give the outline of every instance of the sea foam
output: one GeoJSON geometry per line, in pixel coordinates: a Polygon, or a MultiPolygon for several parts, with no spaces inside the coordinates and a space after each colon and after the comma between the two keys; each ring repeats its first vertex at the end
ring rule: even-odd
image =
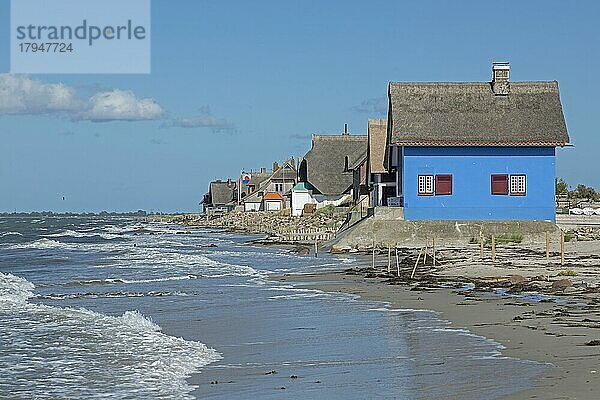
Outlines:
{"type": "Polygon", "coordinates": [[[194,388],[185,381],[186,376],[199,371],[202,366],[220,359],[220,354],[201,343],[167,335],[162,332],[161,327],[149,318],[134,310],[125,312],[120,316],[111,316],[80,308],[58,307],[28,303],[27,299],[33,296],[34,285],[26,280],[11,274],[0,273],[0,313],[6,329],[0,330],[0,341],[6,343],[0,349],[0,370],[8,372],[0,383],[0,393],[10,393],[16,397],[47,399],[56,398],[80,398],[97,397],[101,392],[103,397],[112,398],[140,398],[192,398],[188,395],[194,388]],[[5,339],[18,336],[18,341],[5,339]]]}

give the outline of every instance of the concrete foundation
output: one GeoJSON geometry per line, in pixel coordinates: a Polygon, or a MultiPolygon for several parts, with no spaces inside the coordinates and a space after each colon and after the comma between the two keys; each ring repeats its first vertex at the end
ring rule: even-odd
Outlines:
{"type": "Polygon", "coordinates": [[[334,246],[344,248],[370,248],[374,240],[377,247],[395,246],[396,244],[404,246],[424,246],[426,240],[436,239],[436,245],[465,244],[474,241],[479,241],[480,235],[488,236],[521,236],[523,243],[545,242],[545,232],[552,233],[558,232],[558,228],[554,223],[546,221],[406,221],[399,218],[400,209],[389,208],[378,212],[378,207],[373,217],[367,218],[343,232],[338,233],[334,246]]]}

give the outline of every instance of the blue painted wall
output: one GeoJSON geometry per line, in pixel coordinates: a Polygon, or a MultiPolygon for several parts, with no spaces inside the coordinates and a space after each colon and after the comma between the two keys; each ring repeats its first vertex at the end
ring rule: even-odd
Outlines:
{"type": "Polygon", "coordinates": [[[403,174],[404,211],[406,220],[555,220],[555,147],[404,147],[403,174]],[[525,196],[491,195],[491,174],[527,174],[527,192],[525,196]],[[453,174],[453,195],[418,196],[418,175],[428,175],[443,174],[453,174]]]}

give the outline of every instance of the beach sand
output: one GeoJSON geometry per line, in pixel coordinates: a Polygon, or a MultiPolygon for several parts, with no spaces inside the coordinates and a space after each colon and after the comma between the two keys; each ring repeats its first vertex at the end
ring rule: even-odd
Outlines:
{"type": "Polygon", "coordinates": [[[450,321],[453,327],[467,329],[473,333],[494,339],[506,348],[502,351],[503,356],[549,363],[554,366],[530,389],[510,396],[505,399],[597,399],[600,395],[600,346],[586,346],[587,342],[600,339],[600,311],[597,306],[586,307],[548,302],[534,302],[512,297],[504,297],[487,293],[472,293],[447,289],[411,290],[410,286],[385,284],[381,278],[365,278],[363,274],[325,273],[310,275],[290,275],[278,277],[280,281],[296,283],[308,288],[313,288],[325,291],[351,293],[364,299],[389,302],[391,308],[418,309],[427,309],[439,312],[439,318],[450,321]]]}

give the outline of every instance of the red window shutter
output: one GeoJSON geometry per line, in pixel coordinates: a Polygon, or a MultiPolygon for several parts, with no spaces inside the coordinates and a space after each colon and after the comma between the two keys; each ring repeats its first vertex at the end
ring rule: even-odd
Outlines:
{"type": "Polygon", "coordinates": [[[452,195],[452,175],[436,175],[435,180],[435,195],[452,195]]]}
{"type": "Polygon", "coordinates": [[[491,175],[491,193],[494,195],[508,195],[508,174],[497,174],[495,175],[491,175]]]}

